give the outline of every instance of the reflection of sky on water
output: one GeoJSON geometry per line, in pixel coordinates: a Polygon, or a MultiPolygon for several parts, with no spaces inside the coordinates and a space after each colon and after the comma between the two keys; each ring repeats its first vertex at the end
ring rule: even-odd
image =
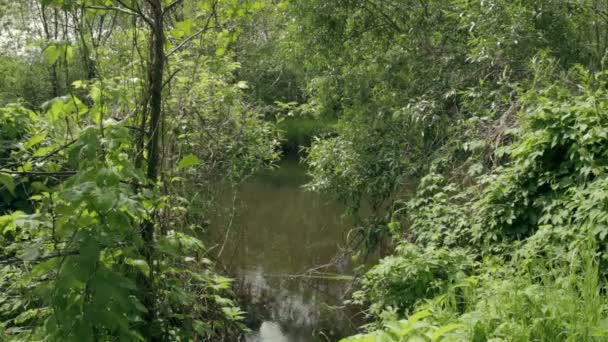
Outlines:
{"type": "Polygon", "coordinates": [[[265,306],[268,312],[258,331],[246,338],[247,342],[303,341],[310,340],[311,336],[308,327],[316,326],[319,322],[321,313],[318,307],[316,291],[305,291],[301,287],[294,290],[284,286],[287,282],[279,277],[271,276],[267,279],[264,275],[263,269],[259,267],[254,271],[239,272],[240,281],[247,289],[252,304],[265,306]],[[281,322],[288,327],[282,327],[281,322]]]}
{"type": "Polygon", "coordinates": [[[260,327],[259,331],[252,335],[245,338],[246,342],[264,342],[268,341],[277,342],[290,342],[290,340],[282,331],[279,323],[274,322],[264,321],[260,327]]]}

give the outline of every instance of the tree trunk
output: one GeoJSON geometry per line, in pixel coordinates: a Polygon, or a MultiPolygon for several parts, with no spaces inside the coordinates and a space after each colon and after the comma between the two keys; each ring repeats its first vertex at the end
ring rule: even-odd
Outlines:
{"type": "MultiPolygon", "coordinates": [[[[150,122],[149,141],[147,148],[147,178],[154,184],[158,179],[160,166],[159,162],[160,158],[159,141],[162,133],[160,124],[162,120],[162,92],[164,68],[165,65],[163,11],[161,0],[149,0],[152,23],[150,38],[150,61],[148,73],[150,122]]],[[[155,225],[154,218],[152,217],[143,223],[141,232],[144,245],[143,255],[150,266],[151,272],[149,279],[143,279],[139,285],[142,292],[142,303],[149,309],[145,319],[146,326],[144,330],[146,341],[158,341],[160,331],[154,331],[154,321],[156,317],[156,298],[153,283],[154,259],[154,245],[155,225]]]]}

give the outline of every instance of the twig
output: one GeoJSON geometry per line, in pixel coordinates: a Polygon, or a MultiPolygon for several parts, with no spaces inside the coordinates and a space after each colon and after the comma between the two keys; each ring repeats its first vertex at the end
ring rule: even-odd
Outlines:
{"type": "Polygon", "coordinates": [[[183,2],[183,0],[175,0],[174,2],[170,4],[164,9],[163,14],[164,15],[169,12],[174,8],[183,2]]]}
{"type": "Polygon", "coordinates": [[[162,87],[165,88],[179,72],[183,70],[181,68],[177,68],[165,81],[162,87]]]}
{"type": "Polygon", "coordinates": [[[0,265],[8,265],[16,263],[23,262],[37,263],[49,260],[54,258],[70,256],[77,255],[80,253],[78,250],[71,250],[73,251],[60,252],[41,257],[31,260],[26,261],[18,258],[9,258],[0,260],[0,265]]]}
{"type": "MultiPolygon", "coordinates": [[[[13,257],[12,258],[0,259],[0,265],[7,265],[22,262],[37,263],[49,260],[55,258],[65,257],[70,256],[79,255],[81,251],[77,250],[72,250],[68,251],[59,252],[40,257],[30,260],[24,260],[19,258],[13,257]]],[[[127,243],[122,242],[113,247],[109,246],[101,246],[102,249],[113,248],[119,248],[127,246],[127,243]]]]}
{"type": "Polygon", "coordinates": [[[217,259],[220,259],[221,256],[227,243],[233,223],[235,216],[236,208],[236,204],[238,192],[237,190],[233,190],[234,192],[232,203],[232,205],[231,216],[226,230],[226,234],[223,243],[217,256],[217,259]]]}
{"type": "Polygon", "coordinates": [[[97,5],[88,5],[84,7],[87,9],[94,9],[108,11],[114,11],[133,16],[138,16],[140,15],[136,12],[122,8],[118,7],[101,6],[97,5]]]}
{"type": "Polygon", "coordinates": [[[173,54],[177,52],[186,46],[187,44],[198,36],[207,31],[212,29],[216,29],[220,28],[216,26],[208,27],[206,26],[201,29],[187,38],[179,45],[167,53],[166,56],[167,58],[173,54]]]}
{"type": "MultiPolygon", "coordinates": [[[[54,155],[74,144],[77,140],[75,139],[59,147],[47,154],[43,156],[35,157],[32,158],[32,160],[41,161],[45,161],[54,155]]],[[[13,168],[14,167],[23,165],[24,164],[20,162],[16,162],[16,163],[9,164],[4,166],[0,166],[0,169],[4,168],[5,169],[13,168]]]]}
{"type": "Polygon", "coordinates": [[[72,176],[77,174],[77,172],[75,171],[67,171],[49,172],[27,171],[16,171],[4,170],[0,170],[0,173],[2,173],[23,176],[58,176],[67,177],[72,176]]]}

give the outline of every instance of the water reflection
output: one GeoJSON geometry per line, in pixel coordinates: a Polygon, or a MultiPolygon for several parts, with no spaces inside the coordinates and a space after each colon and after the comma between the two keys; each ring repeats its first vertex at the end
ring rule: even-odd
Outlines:
{"type": "Polygon", "coordinates": [[[306,182],[305,169],[295,161],[284,161],[279,169],[262,174],[244,184],[239,190],[241,205],[239,212],[226,236],[228,222],[222,219],[215,223],[215,241],[227,241],[221,260],[237,276],[237,290],[243,297],[244,309],[250,313],[248,323],[256,331],[244,339],[248,341],[265,342],[333,341],[353,332],[357,323],[351,321],[351,312],[340,309],[345,293],[349,290],[350,282],[323,274],[315,278],[303,277],[307,270],[320,265],[332,265],[318,270],[338,274],[349,274],[352,269],[348,258],[336,258],[344,241],[350,223],[342,217],[343,210],[341,206],[318,194],[304,191],[300,186],[306,182]]]}
{"type": "Polygon", "coordinates": [[[266,341],[285,342],[290,342],[289,338],[284,334],[279,323],[266,321],[267,322],[263,322],[259,329],[259,331],[252,335],[245,338],[245,341],[250,342],[262,342],[266,341]]]}

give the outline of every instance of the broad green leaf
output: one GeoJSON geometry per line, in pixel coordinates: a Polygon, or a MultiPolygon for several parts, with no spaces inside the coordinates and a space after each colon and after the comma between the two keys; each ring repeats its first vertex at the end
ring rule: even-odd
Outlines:
{"type": "Polygon", "coordinates": [[[410,323],[414,323],[418,321],[427,317],[431,316],[431,312],[427,310],[423,310],[418,312],[409,317],[407,321],[410,323]]]}
{"type": "Polygon", "coordinates": [[[39,135],[35,135],[29,139],[26,143],[26,147],[29,148],[30,148],[38,144],[44,140],[45,139],[45,135],[41,134],[37,134],[39,135]]]}
{"type": "Polygon", "coordinates": [[[72,82],[72,86],[77,89],[82,89],[86,87],[86,83],[85,82],[81,80],[77,80],[77,81],[72,82]]]}
{"type": "Polygon", "coordinates": [[[72,62],[74,57],[74,50],[72,46],[70,45],[65,45],[64,51],[65,57],[67,62],[72,62]]]}
{"type": "Polygon", "coordinates": [[[137,297],[133,296],[130,297],[130,298],[133,304],[133,306],[141,312],[145,312],[144,313],[148,312],[148,309],[141,303],[137,297]]]}
{"type": "Polygon", "coordinates": [[[42,309],[30,309],[25,311],[20,314],[15,318],[14,317],[14,322],[18,324],[22,324],[27,322],[31,320],[31,319],[38,318],[40,314],[42,309]]]}
{"type": "Polygon", "coordinates": [[[14,196],[15,196],[15,185],[12,176],[8,174],[0,172],[0,185],[5,188],[14,196]]]}
{"type": "Polygon", "coordinates": [[[119,194],[115,191],[111,191],[102,188],[98,188],[91,194],[94,196],[94,200],[95,208],[101,213],[105,213],[109,211],[117,203],[119,194]]]}
{"type": "Polygon", "coordinates": [[[211,332],[211,328],[209,325],[209,324],[199,320],[196,320],[193,322],[193,326],[194,330],[202,336],[209,334],[211,332]]]}
{"type": "Polygon", "coordinates": [[[438,329],[431,335],[432,341],[438,341],[446,334],[461,328],[464,325],[460,324],[449,324],[447,325],[442,327],[438,329]]]}
{"type": "Polygon", "coordinates": [[[86,236],[81,243],[77,260],[78,264],[77,273],[81,281],[86,281],[95,271],[97,262],[98,262],[101,249],[99,242],[92,236],[86,236]]]}
{"type": "Polygon", "coordinates": [[[51,65],[55,64],[61,55],[62,53],[62,49],[56,44],[51,44],[44,50],[44,54],[47,62],[50,66],[51,65]]]}
{"type": "Polygon", "coordinates": [[[179,22],[176,25],[177,29],[178,29],[183,32],[184,35],[189,35],[193,33],[193,31],[194,21],[191,19],[186,19],[186,20],[179,22]]]}
{"type": "Polygon", "coordinates": [[[126,261],[127,264],[132,266],[137,269],[141,272],[148,277],[150,276],[150,267],[146,261],[142,259],[134,259],[128,258],[126,261]]]}
{"type": "Polygon", "coordinates": [[[182,158],[178,164],[178,168],[181,169],[185,169],[194,166],[199,165],[201,162],[199,158],[196,155],[190,154],[182,158]]]}

